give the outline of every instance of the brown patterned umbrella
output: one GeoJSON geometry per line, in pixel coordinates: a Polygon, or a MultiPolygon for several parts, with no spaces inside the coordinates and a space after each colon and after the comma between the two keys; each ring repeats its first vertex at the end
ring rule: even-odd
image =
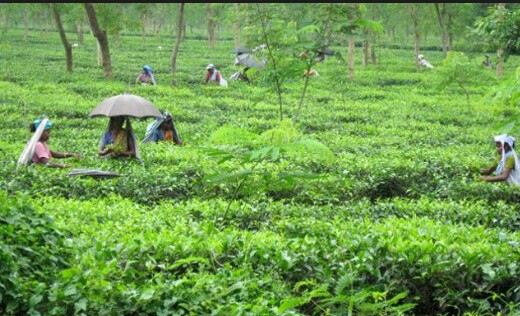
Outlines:
{"type": "Polygon", "coordinates": [[[90,117],[99,116],[113,117],[118,116],[129,116],[137,118],[146,118],[151,117],[160,118],[163,116],[160,112],[151,102],[144,98],[136,95],[128,94],[122,94],[110,97],[104,100],[95,107],[89,114],[90,117]]]}

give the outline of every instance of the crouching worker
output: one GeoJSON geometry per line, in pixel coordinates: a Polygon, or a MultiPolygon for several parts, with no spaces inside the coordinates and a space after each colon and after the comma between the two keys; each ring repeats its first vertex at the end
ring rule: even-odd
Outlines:
{"type": "Polygon", "coordinates": [[[27,165],[29,161],[37,165],[45,165],[58,168],[68,168],[73,166],[69,164],[52,163],[52,158],[68,158],[73,157],[79,159],[80,155],[76,153],[61,153],[51,150],[47,143],[50,137],[53,124],[46,118],[42,119],[38,119],[31,123],[29,127],[31,132],[34,132],[33,136],[22,153],[22,155],[18,161],[18,165],[27,165]]]}
{"type": "Polygon", "coordinates": [[[206,67],[207,71],[205,82],[206,84],[211,83],[218,85],[225,86],[227,86],[227,81],[224,79],[219,71],[214,68],[216,67],[212,64],[210,64],[206,67]]]}
{"type": "Polygon", "coordinates": [[[163,115],[162,118],[158,118],[153,122],[148,125],[146,130],[145,137],[142,141],[143,143],[163,141],[168,142],[172,142],[177,145],[183,145],[184,143],[180,138],[177,131],[171,115],[170,113],[165,111],[160,111],[163,115]]]}
{"type": "Polygon", "coordinates": [[[481,180],[488,182],[498,182],[502,181],[511,184],[520,185],[520,172],[519,174],[520,167],[518,159],[514,149],[515,138],[507,135],[505,134],[494,137],[496,151],[498,155],[494,162],[489,168],[480,170],[484,176],[480,177],[481,180]],[[496,176],[488,176],[495,171],[496,171],[496,176]]]}
{"type": "Polygon", "coordinates": [[[150,84],[152,85],[156,85],[156,83],[154,75],[151,67],[147,65],[145,65],[141,74],[140,73],[136,79],[136,83],[141,83],[139,84],[146,85],[150,84]]]}
{"type": "Polygon", "coordinates": [[[493,69],[491,61],[489,59],[489,54],[485,54],[484,56],[485,58],[483,62],[482,61],[483,66],[489,69],[493,69]]]}
{"type": "Polygon", "coordinates": [[[110,117],[107,131],[102,136],[99,149],[99,156],[124,157],[138,157],[137,148],[135,144],[135,136],[128,117],[126,120],[126,128],[122,127],[125,121],[125,116],[110,117]]]}
{"type": "Polygon", "coordinates": [[[421,68],[428,68],[432,69],[434,68],[432,64],[427,61],[422,54],[420,55],[418,55],[418,61],[421,68]]]}

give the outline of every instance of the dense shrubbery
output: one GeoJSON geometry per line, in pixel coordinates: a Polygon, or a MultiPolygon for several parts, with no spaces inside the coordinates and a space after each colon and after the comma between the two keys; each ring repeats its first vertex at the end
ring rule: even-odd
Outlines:
{"type": "Polygon", "coordinates": [[[33,314],[37,311],[45,311],[47,306],[52,305],[49,293],[51,288],[63,269],[67,268],[70,263],[71,252],[65,236],[60,230],[55,227],[54,222],[45,212],[37,212],[30,206],[27,197],[20,195],[9,197],[2,191],[0,199],[0,309],[3,313],[14,314],[33,314]]]}
{"type": "MultiPolygon", "coordinates": [[[[416,72],[408,51],[381,48],[380,65],[358,68],[355,80],[346,80],[346,66],[334,58],[316,66],[321,76],[311,79],[298,124],[280,120],[276,96],[263,85],[229,81],[228,89],[202,85],[206,63],[214,63],[227,78],[236,70],[232,65],[231,42],[222,41],[211,54],[206,42],[187,38],[182,44],[175,87],[169,86],[169,51],[153,50],[157,45],[167,46],[163,39],[147,38],[147,51],[139,38],[123,37],[121,46],[113,49],[114,78],[106,82],[95,62],[95,46],[92,37],[74,51],[74,73],[67,75],[57,34],[24,43],[21,36],[1,35],[10,44],[8,57],[0,59],[0,68],[8,70],[0,78],[0,102],[2,117],[0,145],[1,231],[0,312],[8,314],[39,313],[49,315],[91,314],[98,315],[126,314],[301,315],[362,315],[505,314],[518,312],[520,285],[519,255],[520,189],[477,181],[476,169],[491,163],[495,154],[491,141],[496,123],[518,113],[514,108],[506,109],[486,102],[487,82],[469,82],[473,111],[467,111],[466,96],[459,91],[436,91],[441,79],[432,72],[416,72]],[[104,98],[123,92],[138,94],[172,113],[184,145],[139,144],[143,162],[97,158],[97,145],[108,120],[86,117],[92,108],[104,98]],[[66,170],[32,166],[16,170],[16,160],[30,134],[27,128],[32,118],[47,114],[55,124],[49,146],[57,151],[82,152],[82,160],[69,161],[78,167],[119,172],[122,177],[110,179],[69,177],[66,170]],[[144,64],[152,64],[159,86],[153,87],[134,86],[133,81],[144,64]]],[[[303,78],[286,78],[284,116],[290,118],[296,112],[303,78]]],[[[132,121],[139,138],[143,137],[148,120],[132,121]]],[[[428,60],[440,66],[442,53],[431,51],[428,60]]],[[[505,75],[517,67],[518,59],[511,55],[505,75]]]]}

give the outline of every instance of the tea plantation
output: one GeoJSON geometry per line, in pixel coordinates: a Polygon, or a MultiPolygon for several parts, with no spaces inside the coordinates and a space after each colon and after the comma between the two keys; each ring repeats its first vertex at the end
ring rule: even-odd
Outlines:
{"type": "MultiPolygon", "coordinates": [[[[240,68],[233,66],[233,40],[220,40],[212,51],[206,40],[188,38],[181,43],[176,75],[170,75],[173,38],[122,35],[120,45],[111,44],[113,77],[107,81],[96,61],[96,45],[92,36],[85,37],[85,44],[73,48],[74,72],[66,73],[63,47],[57,33],[32,33],[26,43],[20,30],[0,35],[0,314],[9,315],[520,315],[520,188],[478,181],[478,169],[488,167],[496,156],[492,138],[498,132],[495,126],[520,114],[519,108],[493,102],[489,95],[500,82],[484,79],[469,86],[470,104],[457,86],[439,89],[442,51],[428,51],[428,59],[437,68],[416,72],[412,50],[378,47],[379,64],[362,67],[358,51],[355,79],[348,79],[346,63],[331,57],[315,67],[321,76],[310,79],[304,104],[296,124],[290,123],[298,108],[304,77],[287,78],[283,86],[282,121],[277,96],[271,83],[259,79],[251,83],[228,81],[229,88],[204,85],[205,67],[210,62],[227,78],[240,68]],[[137,94],[153,102],[156,107],[172,113],[184,147],[161,143],[138,144],[142,160],[98,158],[98,145],[108,119],[87,116],[103,99],[122,93],[137,94]],[[81,159],[63,159],[77,168],[118,172],[122,177],[107,179],[68,176],[70,170],[35,166],[17,168],[17,160],[31,134],[28,125],[43,114],[55,124],[48,145],[57,152],[80,152],[81,159]],[[133,83],[145,63],[153,67],[158,86],[140,86],[133,83]]],[[[504,67],[505,80],[514,77],[520,58],[512,55],[504,67]]],[[[137,136],[142,139],[150,119],[132,120],[137,136]]],[[[468,56],[478,65],[481,54],[468,56]]],[[[483,79],[494,71],[481,68],[483,79]]],[[[347,47],[334,47],[345,55],[347,47]]]]}

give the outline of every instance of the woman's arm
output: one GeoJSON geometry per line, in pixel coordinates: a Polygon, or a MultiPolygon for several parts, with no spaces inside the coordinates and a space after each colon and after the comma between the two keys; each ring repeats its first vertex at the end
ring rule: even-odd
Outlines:
{"type": "Polygon", "coordinates": [[[495,165],[493,166],[492,166],[486,169],[481,169],[480,171],[482,175],[489,175],[496,170],[496,165],[495,165]]]}
{"type": "Polygon", "coordinates": [[[98,152],[99,156],[104,156],[114,151],[113,150],[112,148],[105,149],[107,145],[109,145],[108,133],[111,133],[108,131],[104,133],[101,139],[101,140],[98,152]]]}
{"type": "Polygon", "coordinates": [[[38,164],[42,164],[50,167],[59,168],[68,168],[73,167],[73,165],[67,164],[63,164],[50,162],[50,159],[46,158],[40,158],[40,160],[38,164]]]}
{"type": "Polygon", "coordinates": [[[99,153],[100,156],[104,156],[113,152],[113,149],[111,148],[107,148],[109,149],[100,149],[98,153],[99,153]]]}
{"type": "Polygon", "coordinates": [[[59,158],[57,159],[66,158],[74,157],[79,159],[80,157],[80,155],[76,153],[61,153],[55,152],[51,150],[51,154],[53,158],[59,158]]]}
{"type": "Polygon", "coordinates": [[[504,168],[504,170],[501,175],[488,177],[480,177],[481,180],[488,182],[495,182],[506,181],[510,174],[512,169],[506,168],[504,168]]]}

